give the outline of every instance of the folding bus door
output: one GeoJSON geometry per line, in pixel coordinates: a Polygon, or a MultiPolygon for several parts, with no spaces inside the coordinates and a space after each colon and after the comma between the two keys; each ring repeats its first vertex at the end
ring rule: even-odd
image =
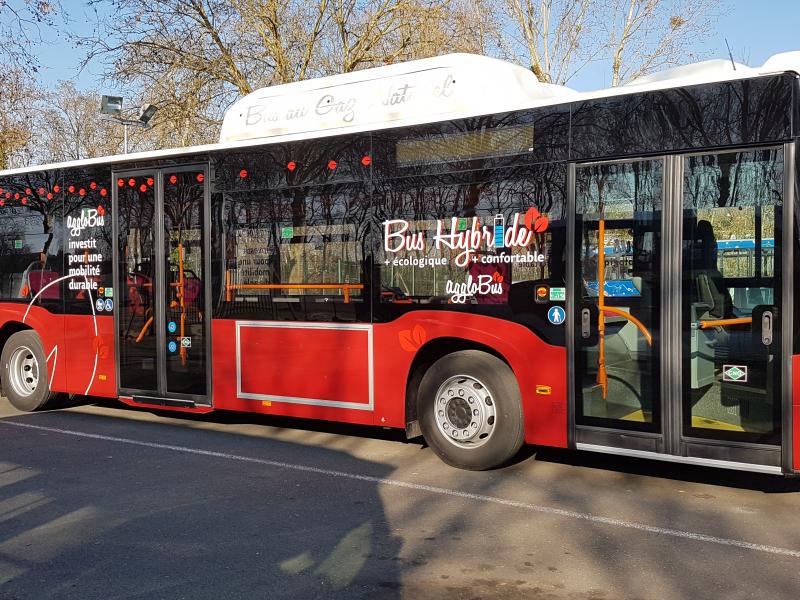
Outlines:
{"type": "Polygon", "coordinates": [[[779,466],[782,422],[782,384],[781,353],[783,310],[782,226],[784,191],[784,151],[782,147],[732,152],[683,156],[682,217],[681,363],[682,383],[681,437],[683,452],[779,466]]]}
{"type": "Polygon", "coordinates": [[[765,472],[777,472],[791,468],[790,446],[791,400],[788,371],[791,352],[791,254],[784,240],[793,220],[785,205],[791,204],[793,145],[573,166],[572,247],[572,323],[567,325],[571,356],[572,441],[578,448],[765,472]]]}
{"type": "Polygon", "coordinates": [[[627,431],[635,434],[622,437],[630,448],[663,452],[660,375],[661,343],[661,260],[662,248],[661,221],[664,179],[663,160],[654,159],[614,163],[603,163],[577,166],[575,175],[574,268],[574,368],[574,411],[576,423],[584,428],[578,431],[578,441],[601,444],[616,443],[604,430],[627,431]]]}
{"type": "Polygon", "coordinates": [[[167,169],[116,173],[115,221],[116,225],[116,288],[119,292],[117,317],[118,351],[118,393],[145,403],[182,405],[210,404],[209,334],[208,293],[208,192],[207,169],[204,165],[167,169]]]}

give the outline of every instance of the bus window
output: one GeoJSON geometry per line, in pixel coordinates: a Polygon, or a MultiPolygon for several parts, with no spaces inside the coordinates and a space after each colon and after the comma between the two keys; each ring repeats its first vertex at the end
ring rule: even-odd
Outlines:
{"type": "Polygon", "coordinates": [[[363,256],[368,240],[367,202],[361,184],[315,187],[225,194],[223,202],[224,268],[219,316],[233,315],[272,320],[323,321],[360,321],[369,319],[369,305],[365,302],[367,281],[363,256]]]}
{"type": "Polygon", "coordinates": [[[0,298],[28,302],[36,297],[38,303],[58,312],[62,309],[62,297],[60,285],[54,283],[63,273],[63,230],[61,224],[61,207],[60,196],[53,188],[58,188],[57,171],[31,173],[0,179],[0,298]]]}
{"type": "Polygon", "coordinates": [[[443,306],[452,309],[465,305],[509,305],[523,287],[532,305],[534,282],[548,282],[555,286],[564,286],[563,219],[563,199],[560,188],[544,177],[540,179],[525,171],[530,178],[517,173],[512,178],[467,184],[434,180],[389,180],[376,183],[376,229],[378,233],[376,261],[381,283],[380,303],[385,306],[424,305],[430,307],[443,306]]]}
{"type": "MultiPolygon", "coordinates": [[[[93,304],[100,297],[112,301],[107,305],[112,306],[116,300],[113,287],[112,230],[112,212],[110,170],[106,167],[94,168],[70,169],[63,171],[64,182],[61,186],[61,195],[64,204],[65,236],[64,274],[71,277],[64,282],[66,311],[71,314],[92,314],[93,304]]],[[[114,309],[106,310],[104,301],[103,314],[110,313],[114,309]]]]}

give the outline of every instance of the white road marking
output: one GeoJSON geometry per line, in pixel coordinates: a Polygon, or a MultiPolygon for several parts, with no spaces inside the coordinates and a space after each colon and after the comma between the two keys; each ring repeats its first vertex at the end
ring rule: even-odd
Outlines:
{"type": "Polygon", "coordinates": [[[535,512],[661,535],[769,553],[777,555],[800,558],[800,550],[791,549],[714,536],[688,531],[655,526],[581,512],[511,500],[498,497],[403,481],[323,468],[244,456],[189,447],[157,443],[43,426],[0,419],[0,424],[85,438],[125,444],[161,450],[166,450],[256,464],[277,468],[334,477],[368,482],[380,485],[425,492],[515,508],[535,512]]]}

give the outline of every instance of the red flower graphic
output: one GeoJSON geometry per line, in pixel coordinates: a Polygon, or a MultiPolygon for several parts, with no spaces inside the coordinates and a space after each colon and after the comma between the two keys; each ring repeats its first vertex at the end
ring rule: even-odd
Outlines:
{"type": "Polygon", "coordinates": [[[543,215],[535,208],[531,206],[525,214],[524,219],[524,223],[525,227],[532,231],[539,233],[546,231],[549,225],[549,219],[543,215]]]}
{"type": "Polygon", "coordinates": [[[420,349],[427,339],[427,335],[423,327],[419,325],[415,325],[412,330],[403,330],[399,332],[399,344],[402,349],[407,352],[415,352],[420,349]]]}

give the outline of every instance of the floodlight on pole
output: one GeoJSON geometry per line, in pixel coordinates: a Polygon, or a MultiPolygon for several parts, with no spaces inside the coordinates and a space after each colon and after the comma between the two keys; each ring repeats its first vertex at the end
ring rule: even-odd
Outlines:
{"type": "Polygon", "coordinates": [[[100,113],[113,116],[120,116],[122,111],[123,97],[104,95],[101,98],[101,104],[100,113]]]}
{"type": "Polygon", "coordinates": [[[145,104],[140,109],[139,121],[145,125],[147,125],[155,114],[157,110],[157,106],[150,104],[145,104]]]}
{"type": "Polygon", "coordinates": [[[123,125],[124,129],[124,153],[127,154],[128,150],[128,125],[146,128],[157,110],[156,106],[152,104],[146,104],[139,107],[130,107],[128,115],[137,114],[137,119],[123,117],[123,97],[117,96],[103,95],[101,98],[100,111],[107,119],[123,125]],[[138,108],[138,113],[130,111],[136,111],[138,108]]]}

